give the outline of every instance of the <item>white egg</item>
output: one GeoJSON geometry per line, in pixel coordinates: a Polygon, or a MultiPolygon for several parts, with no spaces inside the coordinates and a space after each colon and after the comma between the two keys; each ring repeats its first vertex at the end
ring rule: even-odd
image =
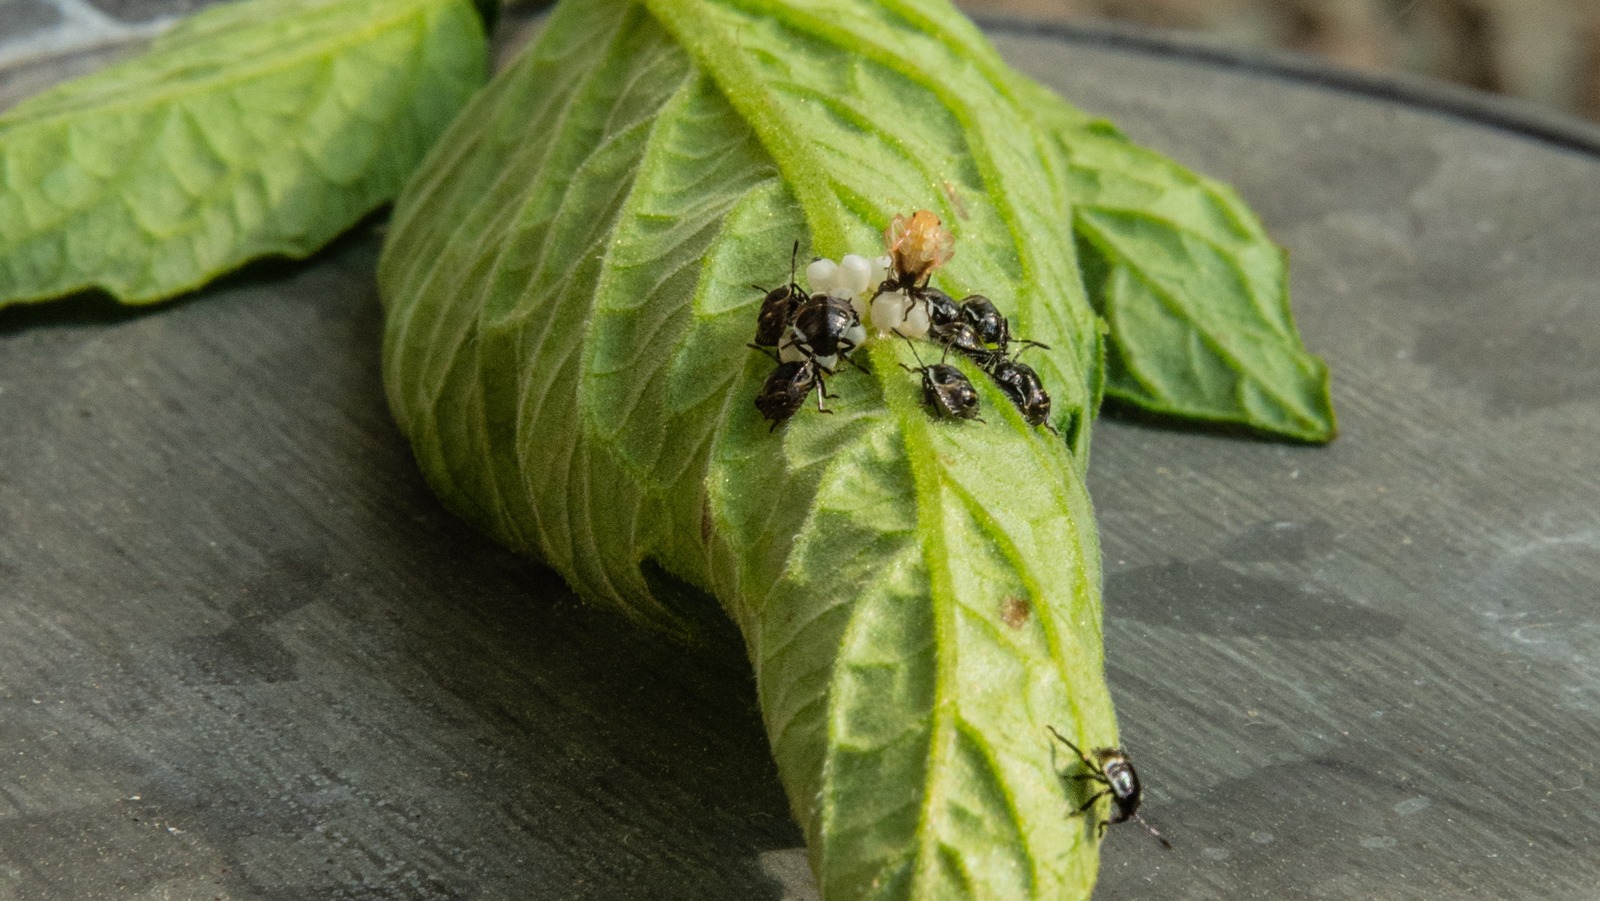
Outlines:
{"type": "Polygon", "coordinates": [[[858,323],[847,328],[843,335],[844,339],[857,347],[861,346],[865,342],[867,335],[865,327],[858,323]]]}
{"type": "Polygon", "coordinates": [[[847,292],[849,296],[856,296],[865,293],[875,284],[872,280],[874,269],[872,262],[858,254],[847,254],[840,261],[837,282],[838,286],[847,292]]]}
{"type": "Polygon", "coordinates": [[[881,293],[873,300],[871,310],[871,320],[874,327],[881,333],[886,335],[895,332],[904,322],[908,303],[904,293],[897,291],[881,293]]]}
{"type": "Polygon", "coordinates": [[[831,293],[838,285],[839,266],[832,259],[820,258],[811,262],[806,268],[806,276],[811,288],[811,292],[815,294],[824,294],[831,293]]]}
{"type": "Polygon", "coordinates": [[[919,302],[914,304],[905,315],[904,321],[900,328],[900,332],[908,337],[915,338],[923,338],[927,336],[930,326],[930,320],[927,305],[919,302]]]}
{"type": "Polygon", "coordinates": [[[815,364],[830,374],[835,371],[839,358],[837,354],[834,355],[820,356],[815,358],[815,364]]]}
{"type": "Polygon", "coordinates": [[[874,267],[872,284],[876,285],[880,284],[888,278],[892,267],[892,257],[885,255],[872,260],[874,267]]]}
{"type": "Polygon", "coordinates": [[[850,300],[851,305],[859,320],[863,322],[867,321],[870,317],[871,302],[869,297],[865,294],[859,294],[850,300]]]}

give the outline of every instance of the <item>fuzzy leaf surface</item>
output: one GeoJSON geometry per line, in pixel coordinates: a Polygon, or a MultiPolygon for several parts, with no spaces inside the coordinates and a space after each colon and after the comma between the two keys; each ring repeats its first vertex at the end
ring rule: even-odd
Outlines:
{"type": "Polygon", "coordinates": [[[1053,136],[1069,174],[1074,226],[1089,298],[1108,325],[1106,395],[1154,414],[1235,425],[1299,441],[1326,442],[1337,433],[1326,363],[1306,350],[1294,323],[1289,301],[1287,257],[1236,191],[1128,140],[1107,122],[1088,117],[1036,84],[1016,84],[1036,122],[1053,136]]]}
{"type": "Polygon", "coordinates": [[[1064,209],[1066,181],[1041,133],[1024,126],[999,60],[966,19],[935,0],[770,4],[753,0],[569,0],[558,7],[538,42],[472,102],[401,195],[379,270],[386,310],[385,377],[391,405],[433,487],[456,510],[511,546],[543,558],[583,596],[670,629],[677,621],[650,592],[654,566],[714,594],[744,632],[774,753],[826,899],[1087,898],[1098,862],[1088,819],[1068,817],[1082,795],[1044,729],[1049,723],[1093,746],[1115,745],[1115,726],[1102,668],[1099,549],[1080,464],[1098,391],[1099,331],[1080,284],[1064,209]],[[982,374],[969,367],[987,423],[930,420],[904,342],[874,341],[857,354],[870,372],[843,369],[829,380],[831,416],[808,408],[771,433],[752,402],[774,364],[749,349],[762,291],[787,279],[791,243],[800,238],[802,255],[876,254],[888,219],[920,207],[936,210],[957,235],[956,256],[935,282],[956,296],[979,289],[1012,315],[1015,331],[1052,347],[1029,357],[1056,399],[1052,419],[1064,438],[1029,426],[982,374]]]}
{"type": "Polygon", "coordinates": [[[469,0],[249,0],[210,8],[180,23],[135,58],[43,92],[0,115],[0,305],[41,301],[97,286],[126,303],[150,303],[187,291],[258,256],[306,256],[395,195],[428,148],[487,75],[487,44],[482,23],[469,0]]]}

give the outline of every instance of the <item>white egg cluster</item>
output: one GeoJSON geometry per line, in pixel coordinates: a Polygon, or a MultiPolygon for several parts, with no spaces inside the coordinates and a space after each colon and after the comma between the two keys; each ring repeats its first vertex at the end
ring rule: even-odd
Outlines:
{"type": "MultiPolygon", "coordinates": [[[[869,305],[868,294],[888,276],[889,257],[871,260],[856,254],[848,254],[838,261],[819,257],[806,266],[806,277],[810,287],[810,297],[817,299],[831,297],[846,301],[855,313],[856,320],[843,329],[840,335],[850,347],[860,347],[867,337],[866,329],[862,325],[869,305]]],[[[839,363],[839,354],[817,355],[814,351],[812,336],[793,323],[779,346],[779,362],[798,362],[810,358],[826,371],[832,373],[839,363]]]]}
{"type": "Polygon", "coordinates": [[[890,261],[886,255],[873,261],[856,254],[846,254],[839,262],[826,258],[815,259],[806,268],[806,276],[813,295],[829,295],[849,300],[860,318],[865,321],[867,317],[870,293],[888,277],[890,261]]]}
{"type": "Polygon", "coordinates": [[[875,327],[883,335],[900,334],[910,338],[926,338],[930,328],[930,319],[926,302],[919,298],[914,298],[901,289],[882,292],[873,300],[871,311],[871,319],[875,327]]]}
{"type": "Polygon", "coordinates": [[[849,300],[862,322],[870,322],[880,336],[901,335],[912,338],[927,338],[930,322],[926,303],[901,289],[880,290],[892,273],[892,257],[885,255],[872,260],[857,254],[846,254],[839,262],[826,258],[817,258],[806,267],[806,276],[813,295],[831,295],[849,300]]]}
{"type": "Polygon", "coordinates": [[[752,348],[767,354],[777,363],[755,401],[772,430],[795,414],[814,391],[820,411],[827,412],[822,400],[829,397],[824,379],[835,375],[841,362],[865,371],[849,354],[866,342],[868,320],[880,336],[930,340],[944,350],[939,362],[907,368],[921,375],[924,403],[941,418],[984,420],[978,415],[979,395],[966,374],[945,360],[952,352],[971,361],[1013,402],[1027,423],[1055,430],[1048,422],[1050,399],[1034,369],[1016,359],[1029,347],[1047,348],[1039,342],[1011,337],[1009,321],[984,294],[970,294],[958,302],[930,285],[931,275],[953,256],[955,239],[932,212],[920,210],[908,216],[896,215],[884,234],[885,255],[873,259],[850,253],[837,260],[816,258],[805,267],[809,293],[795,282],[799,241],[791,252],[790,283],[768,291],[761,304],[752,348]]]}

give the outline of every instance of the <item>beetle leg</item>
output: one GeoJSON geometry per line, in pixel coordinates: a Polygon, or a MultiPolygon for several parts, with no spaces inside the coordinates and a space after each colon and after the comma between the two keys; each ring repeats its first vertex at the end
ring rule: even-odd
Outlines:
{"type": "Polygon", "coordinates": [[[1053,736],[1072,750],[1080,759],[1086,765],[1092,767],[1093,763],[1079,748],[1079,747],[1059,733],[1051,726],[1047,725],[1047,728],[1053,736]]]}
{"type": "Polygon", "coordinates": [[[1093,795],[1082,805],[1078,809],[1074,811],[1074,815],[1080,814],[1087,810],[1102,797],[1111,794],[1111,790],[1108,788],[1093,795]]]}
{"type": "Polygon", "coordinates": [[[768,356],[776,363],[781,363],[778,354],[770,348],[765,347],[752,343],[746,343],[748,348],[759,351],[768,356]]]}
{"type": "Polygon", "coordinates": [[[851,358],[849,354],[861,346],[851,341],[841,339],[837,352],[840,359],[845,362],[853,366],[859,371],[864,373],[868,371],[859,363],[851,358]]]}
{"type": "Polygon", "coordinates": [[[823,404],[824,398],[835,398],[838,396],[829,394],[826,390],[825,384],[819,377],[816,390],[817,396],[817,407],[819,412],[824,413],[831,414],[833,411],[826,408],[823,404]]]}

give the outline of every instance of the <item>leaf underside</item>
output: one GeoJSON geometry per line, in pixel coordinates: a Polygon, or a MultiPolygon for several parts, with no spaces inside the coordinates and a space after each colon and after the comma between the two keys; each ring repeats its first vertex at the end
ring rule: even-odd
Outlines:
{"type": "Polygon", "coordinates": [[[934,0],[885,4],[571,0],[558,7],[538,42],[472,102],[400,197],[379,272],[386,307],[385,376],[391,404],[433,486],[452,507],[512,546],[544,558],[582,595],[670,629],[676,621],[649,593],[648,562],[713,593],[743,629],[778,764],[826,898],[1085,898],[1097,864],[1088,817],[1068,817],[1082,790],[1061,780],[1046,723],[1095,746],[1116,744],[1101,655],[1098,546],[1081,466],[1099,383],[1099,330],[1081,287],[1067,216],[1066,176],[1039,132],[1025,127],[998,60],[967,21],[934,0]],[[828,380],[830,416],[807,408],[772,434],[752,403],[773,363],[747,349],[761,295],[750,284],[782,284],[795,238],[804,254],[875,253],[889,217],[918,208],[934,209],[957,234],[957,255],[934,283],[955,295],[982,290],[1011,315],[1017,332],[1051,346],[1029,355],[1056,400],[1052,420],[1068,437],[1030,427],[984,375],[969,366],[987,422],[935,422],[924,409],[905,342],[873,341],[857,355],[871,372],[844,369],[828,380]]]}
{"type": "Polygon", "coordinates": [[[125,303],[147,303],[177,295],[262,255],[306,256],[395,195],[424,153],[486,76],[487,45],[482,25],[468,0],[253,0],[216,6],[192,17],[153,42],[147,53],[85,78],[54,87],[0,115],[0,306],[45,300],[90,288],[102,288],[125,303]]]}

